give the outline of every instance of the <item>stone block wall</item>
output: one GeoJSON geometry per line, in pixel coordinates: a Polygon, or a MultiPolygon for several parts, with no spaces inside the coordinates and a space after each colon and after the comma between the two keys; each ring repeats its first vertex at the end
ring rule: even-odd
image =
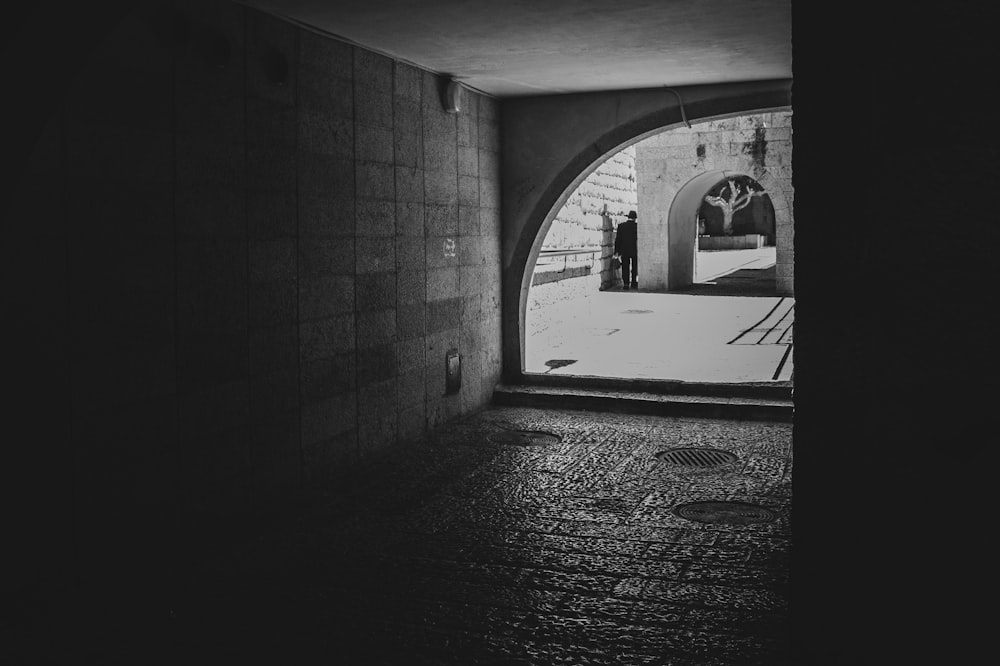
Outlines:
{"type": "Polygon", "coordinates": [[[615,228],[629,211],[637,208],[637,190],[634,147],[630,146],[609,158],[584,180],[569,197],[552,222],[543,242],[542,250],[589,249],[594,253],[552,259],[550,263],[540,260],[535,269],[535,273],[559,270],[572,277],[567,280],[555,280],[532,286],[529,296],[528,311],[581,297],[612,285],[621,278],[611,269],[615,228]],[[573,268],[586,268],[584,276],[573,268]]]}
{"type": "MultiPolygon", "coordinates": [[[[779,293],[792,294],[794,254],[793,244],[792,131],[792,111],[745,115],[675,128],[635,143],[640,235],[645,231],[653,241],[646,247],[666,248],[665,230],[671,202],[682,186],[697,175],[718,169],[742,172],[758,181],[767,191],[775,211],[777,256],[777,288],[779,293]]],[[[665,261],[664,252],[644,258],[640,255],[640,266],[646,275],[665,261]]],[[[654,287],[648,279],[644,286],[654,287]]]]}
{"type": "Polygon", "coordinates": [[[56,355],[49,396],[54,411],[68,416],[51,458],[64,506],[72,506],[77,548],[85,549],[140,514],[142,525],[160,525],[183,516],[229,516],[321,489],[331,477],[371,452],[418,437],[430,427],[486,405],[501,371],[499,161],[498,101],[463,90],[461,114],[447,114],[440,105],[437,76],[358,47],[332,40],[232,2],[184,0],[140,5],[120,20],[103,43],[78,64],[78,72],[23,171],[19,197],[5,205],[27,232],[21,250],[54,267],[36,306],[38,327],[50,333],[46,348],[56,355]],[[445,357],[450,348],[462,356],[462,390],[445,394],[445,357]]]}

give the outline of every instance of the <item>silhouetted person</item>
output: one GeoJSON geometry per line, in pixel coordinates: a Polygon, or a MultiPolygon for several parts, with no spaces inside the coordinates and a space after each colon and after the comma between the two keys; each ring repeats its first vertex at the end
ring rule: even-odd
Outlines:
{"type": "Polygon", "coordinates": [[[621,257],[621,269],[623,285],[623,289],[637,289],[637,234],[636,211],[632,210],[628,213],[627,220],[618,225],[614,243],[614,253],[621,257]]]}

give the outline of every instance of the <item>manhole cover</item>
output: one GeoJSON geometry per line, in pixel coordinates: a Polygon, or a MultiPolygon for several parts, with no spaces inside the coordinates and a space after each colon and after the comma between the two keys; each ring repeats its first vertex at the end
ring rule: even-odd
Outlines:
{"type": "Polygon", "coordinates": [[[685,519],[704,523],[741,525],[771,522],[777,517],[774,512],[760,505],[736,502],[705,501],[691,503],[679,506],[674,509],[675,515],[685,519]]]}
{"type": "Polygon", "coordinates": [[[493,434],[488,437],[489,441],[497,444],[523,446],[541,446],[555,444],[561,441],[561,437],[552,433],[540,431],[513,430],[493,434]]]}
{"type": "Polygon", "coordinates": [[[738,456],[723,450],[704,448],[677,448],[657,453],[656,457],[663,462],[671,464],[693,467],[713,467],[728,464],[736,461],[738,456]]]}
{"type": "Polygon", "coordinates": [[[622,312],[625,314],[641,314],[652,313],[652,310],[644,309],[630,309],[622,312]]]}

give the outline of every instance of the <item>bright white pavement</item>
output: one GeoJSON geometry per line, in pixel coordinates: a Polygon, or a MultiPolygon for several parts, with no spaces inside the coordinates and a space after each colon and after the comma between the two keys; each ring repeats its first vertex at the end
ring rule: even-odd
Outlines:
{"type": "MultiPolygon", "coordinates": [[[[755,382],[791,380],[792,367],[791,346],[795,299],[779,297],[745,297],[627,292],[619,291],[594,292],[587,297],[545,310],[528,313],[525,361],[525,372],[536,373],[711,382],[755,382]],[[543,321],[546,325],[541,332],[534,333],[543,321]]],[[[749,250],[699,254],[698,277],[701,282],[743,268],[762,268],[768,266],[768,252],[749,250]]],[[[773,248],[763,248],[770,251],[770,264],[773,264],[773,248]]]]}

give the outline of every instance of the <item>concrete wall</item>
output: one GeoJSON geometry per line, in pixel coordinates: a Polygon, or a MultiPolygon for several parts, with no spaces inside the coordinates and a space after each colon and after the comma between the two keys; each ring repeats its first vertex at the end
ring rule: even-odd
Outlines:
{"type": "Polygon", "coordinates": [[[63,105],[44,109],[46,124],[4,210],[17,223],[22,283],[33,287],[18,316],[41,334],[33,367],[45,377],[43,399],[51,416],[50,503],[64,524],[46,524],[51,554],[106,555],[100,545],[129,532],[129,542],[169,540],[167,525],[261,509],[325,484],[333,473],[384,447],[419,436],[431,426],[486,405],[500,373],[500,251],[498,102],[465,91],[457,116],[442,111],[435,75],[309,32],[231,2],[190,1],[152,5],[110,17],[63,66],[69,87],[51,96],[63,105]],[[462,389],[445,396],[445,354],[453,347],[462,353],[462,389]]]}
{"type": "Polygon", "coordinates": [[[671,273],[664,248],[671,243],[667,229],[668,215],[676,194],[684,185],[705,172],[720,170],[743,173],[757,180],[768,193],[775,212],[777,256],[776,285],[778,293],[789,295],[794,293],[793,275],[794,253],[792,163],[792,111],[774,111],[691,124],[692,128],[678,127],[643,140],[635,144],[640,218],[643,223],[642,231],[655,242],[641,244],[639,264],[645,276],[644,287],[667,290],[671,273]]]}
{"type": "Polygon", "coordinates": [[[677,90],[685,106],[683,115],[676,95],[661,88],[614,92],[528,97],[505,100],[501,108],[501,123],[504,135],[502,158],[503,204],[502,254],[503,278],[504,376],[515,380],[523,373],[524,318],[534,263],[550,223],[571,193],[595,167],[625,147],[651,135],[680,125],[685,117],[692,121],[790,108],[790,80],[683,87],[677,90]]]}

